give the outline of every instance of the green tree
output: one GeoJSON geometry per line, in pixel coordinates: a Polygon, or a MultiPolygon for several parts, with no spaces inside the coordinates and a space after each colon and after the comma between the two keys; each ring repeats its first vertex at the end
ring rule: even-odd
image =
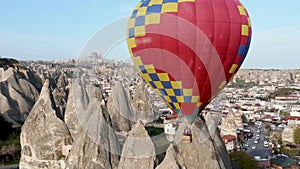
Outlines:
{"type": "Polygon", "coordinates": [[[254,157],[252,157],[248,156],[246,152],[244,151],[236,151],[238,152],[234,152],[229,154],[230,156],[231,162],[233,167],[234,166],[238,166],[238,168],[245,169],[256,169],[258,166],[257,162],[255,161],[254,157]]]}
{"type": "Polygon", "coordinates": [[[265,125],[265,129],[269,130],[271,127],[272,126],[268,123],[266,124],[265,125]]]}
{"type": "Polygon", "coordinates": [[[272,93],[270,95],[271,98],[273,98],[277,96],[288,96],[295,91],[298,92],[296,91],[300,91],[300,89],[290,88],[282,88],[278,89],[272,93]]]}
{"type": "Polygon", "coordinates": [[[294,141],[296,144],[300,144],[300,127],[296,127],[298,128],[294,129],[294,141]]]}
{"type": "Polygon", "coordinates": [[[249,120],[248,125],[250,126],[254,126],[256,124],[252,121],[254,120],[249,120]]]}
{"type": "Polygon", "coordinates": [[[282,116],[290,116],[290,113],[289,112],[281,111],[280,114],[282,116]]]}
{"type": "Polygon", "coordinates": [[[242,122],[245,123],[249,122],[248,121],[247,117],[243,114],[242,113],[241,119],[242,117],[242,122]]]}
{"type": "Polygon", "coordinates": [[[293,148],[287,148],[286,146],[282,146],[281,148],[281,152],[292,157],[294,157],[298,155],[299,153],[299,151],[297,149],[293,148]]]}

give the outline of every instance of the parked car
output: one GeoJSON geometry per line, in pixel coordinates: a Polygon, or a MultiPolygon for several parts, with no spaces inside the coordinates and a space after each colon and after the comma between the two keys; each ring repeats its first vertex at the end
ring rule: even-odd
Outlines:
{"type": "Polygon", "coordinates": [[[264,147],[267,148],[268,148],[269,144],[266,140],[264,143],[264,147]]]}
{"type": "Polygon", "coordinates": [[[255,149],[256,149],[256,145],[254,145],[250,148],[255,149]]]}
{"type": "Polygon", "coordinates": [[[254,139],[254,143],[257,144],[258,144],[259,141],[256,139],[254,139]]]}

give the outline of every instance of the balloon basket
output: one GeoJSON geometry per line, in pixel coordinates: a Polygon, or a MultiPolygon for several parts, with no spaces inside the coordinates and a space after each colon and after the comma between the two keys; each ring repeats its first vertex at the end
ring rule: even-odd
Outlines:
{"type": "Polygon", "coordinates": [[[192,141],[191,136],[183,136],[182,142],[185,143],[192,143],[192,141]]]}
{"type": "Polygon", "coordinates": [[[184,130],[183,137],[182,139],[183,143],[192,143],[192,132],[190,128],[191,127],[186,126],[184,130]]]}

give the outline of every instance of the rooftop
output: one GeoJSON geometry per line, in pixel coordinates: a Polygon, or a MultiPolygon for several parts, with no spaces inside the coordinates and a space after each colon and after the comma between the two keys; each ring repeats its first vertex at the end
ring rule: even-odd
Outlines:
{"type": "Polygon", "coordinates": [[[227,134],[229,135],[226,135],[222,136],[222,138],[225,142],[229,142],[234,140],[235,138],[235,136],[233,135],[227,134]]]}
{"type": "Polygon", "coordinates": [[[285,156],[276,156],[276,158],[271,159],[271,163],[284,168],[284,167],[288,167],[293,165],[297,165],[298,163],[298,161],[289,157],[285,156]]]}

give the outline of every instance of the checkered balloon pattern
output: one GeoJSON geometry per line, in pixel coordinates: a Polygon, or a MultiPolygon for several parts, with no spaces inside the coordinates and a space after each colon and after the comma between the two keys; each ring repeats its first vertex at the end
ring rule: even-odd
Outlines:
{"type": "Polygon", "coordinates": [[[187,117],[192,122],[197,116],[214,97],[227,85],[238,70],[245,59],[250,46],[251,36],[251,22],[247,11],[243,5],[237,0],[142,0],[134,9],[128,22],[127,37],[127,43],[133,61],[138,71],[143,78],[153,89],[157,93],[162,97],[166,104],[180,115],[187,117]]]}

